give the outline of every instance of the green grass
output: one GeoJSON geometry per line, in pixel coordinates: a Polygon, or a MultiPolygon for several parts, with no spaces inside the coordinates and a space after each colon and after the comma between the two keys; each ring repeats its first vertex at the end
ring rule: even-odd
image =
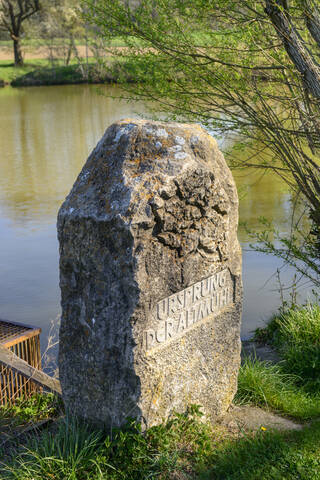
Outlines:
{"type": "Polygon", "coordinates": [[[266,362],[262,362],[254,358],[246,358],[241,367],[238,382],[238,390],[236,398],[238,402],[245,402],[263,406],[301,420],[320,417],[320,308],[316,304],[306,306],[302,308],[293,308],[272,317],[266,328],[256,330],[253,340],[271,345],[278,351],[281,361],[276,365],[266,362]]]}
{"type": "Polygon", "coordinates": [[[273,317],[265,329],[258,329],[255,335],[255,339],[272,345],[277,349],[282,360],[282,368],[288,373],[295,375],[297,384],[309,392],[320,392],[320,307],[315,304],[301,308],[291,309],[277,316],[273,317]]]}
{"type": "Polygon", "coordinates": [[[177,415],[164,424],[150,429],[143,435],[136,424],[132,423],[121,431],[114,431],[112,438],[98,430],[92,430],[88,426],[73,419],[61,422],[55,431],[47,431],[28,445],[26,449],[18,454],[11,464],[4,465],[1,474],[1,480],[42,480],[46,478],[54,480],[143,480],[151,479],[186,480],[297,480],[318,480],[320,476],[320,423],[316,422],[300,431],[289,432],[261,431],[256,434],[244,434],[239,438],[229,438],[218,434],[214,428],[202,422],[196,409],[188,415],[177,415]]]}
{"type": "Polygon", "coordinates": [[[204,480],[319,480],[320,476],[320,423],[316,422],[312,425],[307,427],[300,431],[282,433],[276,432],[262,432],[253,437],[247,437],[237,441],[232,441],[224,443],[214,451],[207,464],[199,476],[195,477],[204,480]]]}
{"type": "Polygon", "coordinates": [[[128,423],[127,427],[121,430],[113,430],[112,438],[100,431],[94,430],[74,419],[67,420],[60,423],[56,432],[47,431],[17,456],[11,465],[3,466],[2,479],[28,480],[38,480],[48,478],[59,480],[89,479],[96,480],[101,479],[116,480],[125,479],[140,480],[150,478],[191,478],[187,477],[170,477],[170,475],[186,472],[202,467],[204,459],[211,454],[217,439],[212,436],[212,428],[200,421],[200,413],[198,407],[192,407],[187,415],[177,414],[166,423],[148,430],[145,434],[141,433],[138,425],[133,422],[128,423]]]}
{"type": "Polygon", "coordinates": [[[22,67],[15,67],[13,63],[9,61],[4,60],[0,60],[0,79],[4,80],[5,83],[9,83],[16,78],[26,74],[38,68],[45,66],[48,62],[44,60],[33,60],[32,62],[28,62],[22,67]]]}
{"type": "Polygon", "coordinates": [[[291,372],[299,377],[299,384],[308,391],[313,392],[320,392],[320,308],[316,305],[310,306],[300,310],[291,310],[281,316],[278,323],[279,335],[279,350],[284,362],[284,367],[286,371],[291,372]]]}
{"type": "Polygon", "coordinates": [[[63,405],[60,399],[52,394],[45,394],[35,393],[29,398],[17,398],[14,405],[0,406],[0,459],[10,451],[18,447],[22,435],[31,428],[36,425],[43,424],[43,422],[49,421],[63,414],[63,405]]]}
{"type": "Polygon", "coordinates": [[[57,397],[49,393],[47,394],[35,394],[30,397],[32,398],[22,398],[17,399],[14,405],[0,406],[0,424],[6,422],[10,421],[16,424],[32,421],[34,422],[50,417],[55,416],[61,405],[57,397]]]}
{"type": "MultiPolygon", "coordinates": [[[[26,62],[23,67],[15,67],[10,61],[0,61],[0,80],[4,80],[5,83],[9,83],[13,86],[28,86],[51,85],[76,84],[81,83],[119,83],[128,81],[132,81],[129,66],[126,71],[125,75],[119,71],[117,65],[113,65],[109,58],[105,60],[108,64],[108,68],[105,68],[101,65],[95,62],[94,58],[89,58],[89,65],[88,78],[84,78],[79,64],[74,60],[66,67],[62,61],[57,61],[53,67],[47,60],[38,59],[31,62],[26,62]]],[[[84,70],[86,70],[86,65],[83,65],[84,70]]]]}
{"type": "Polygon", "coordinates": [[[33,479],[56,478],[67,479],[86,478],[86,474],[90,472],[96,472],[96,464],[94,461],[99,454],[99,449],[102,445],[102,432],[96,431],[92,431],[85,425],[73,419],[70,421],[61,421],[56,432],[52,433],[49,431],[45,432],[41,437],[30,442],[27,449],[17,456],[13,466],[4,466],[5,474],[5,478],[28,479],[33,479]]]}
{"type": "MultiPolygon", "coordinates": [[[[1,480],[39,480],[45,478],[56,480],[144,480],[151,479],[176,480],[320,480],[320,389],[315,387],[310,391],[311,376],[298,376],[295,372],[297,366],[288,353],[294,348],[301,351],[300,363],[310,366],[310,346],[317,346],[319,342],[319,306],[309,306],[302,309],[290,311],[274,317],[266,329],[256,332],[260,337],[277,347],[284,360],[276,365],[247,357],[240,368],[236,402],[257,405],[284,414],[303,422],[303,430],[282,432],[271,430],[252,432],[241,432],[232,436],[225,428],[203,422],[201,418],[201,406],[192,406],[186,414],[175,414],[167,422],[141,433],[139,425],[132,421],[122,430],[113,429],[111,437],[101,430],[95,430],[75,419],[60,420],[56,428],[48,429],[28,443],[12,460],[10,464],[2,465],[1,480]]],[[[317,357],[312,357],[315,369],[319,367],[317,357]]]]}
{"type": "MultiPolygon", "coordinates": [[[[24,46],[28,47],[32,46],[36,46],[39,44],[39,40],[35,39],[23,39],[22,44],[24,46]]],[[[12,48],[13,42],[12,40],[0,40],[0,48],[12,48]]]]}
{"type": "MultiPolygon", "coordinates": [[[[29,47],[36,48],[34,49],[45,46],[50,42],[42,39],[26,38],[22,40],[22,48],[26,47],[31,48],[29,47]]],[[[125,41],[119,37],[115,37],[110,40],[109,45],[116,47],[121,47],[126,45],[125,41]]],[[[56,38],[49,41],[56,45],[68,45],[68,39],[56,38]]],[[[0,47],[7,48],[12,48],[13,43],[12,40],[0,40],[0,47]]],[[[85,45],[85,40],[80,38],[81,39],[75,39],[75,44],[80,46],[81,45],[85,45]]]]}
{"type": "Polygon", "coordinates": [[[307,420],[320,417],[320,393],[311,394],[298,386],[300,379],[294,375],[286,373],[281,364],[274,365],[269,362],[263,362],[251,357],[245,359],[240,369],[238,380],[238,389],[235,400],[238,403],[253,404],[281,413],[299,420],[307,420]]]}
{"type": "MultiPolygon", "coordinates": [[[[12,83],[16,86],[21,86],[34,83],[37,84],[46,84],[75,83],[84,82],[76,61],[74,60],[67,66],[64,65],[62,61],[56,61],[54,66],[44,59],[36,59],[25,63],[23,67],[15,67],[13,63],[9,61],[0,61],[0,79],[4,80],[7,83],[12,83]]],[[[89,63],[94,62],[91,58],[89,63]]]]}

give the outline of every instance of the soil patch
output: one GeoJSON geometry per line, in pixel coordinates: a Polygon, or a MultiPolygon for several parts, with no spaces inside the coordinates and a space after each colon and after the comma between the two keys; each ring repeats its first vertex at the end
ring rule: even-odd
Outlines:
{"type": "Polygon", "coordinates": [[[267,411],[257,407],[247,405],[243,406],[232,405],[227,413],[219,423],[223,426],[227,428],[229,432],[234,434],[246,431],[270,430],[274,429],[282,431],[291,430],[301,430],[305,426],[288,419],[280,416],[272,412],[267,411]]]}
{"type": "MultiPolygon", "coordinates": [[[[32,47],[23,47],[23,54],[24,60],[39,59],[49,59],[50,55],[50,51],[47,47],[43,46],[38,48],[32,47]]],[[[0,60],[11,61],[13,62],[14,58],[13,52],[13,48],[10,46],[0,46],[0,60]]],[[[85,45],[78,45],[77,48],[80,57],[85,58],[86,56],[86,49],[85,45]]],[[[89,50],[88,57],[92,56],[92,54],[89,50]]]]}

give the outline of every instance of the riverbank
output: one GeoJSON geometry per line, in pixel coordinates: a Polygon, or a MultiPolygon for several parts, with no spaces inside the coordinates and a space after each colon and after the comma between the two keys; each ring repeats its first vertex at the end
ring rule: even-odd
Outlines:
{"type": "Polygon", "coordinates": [[[0,87],[7,85],[15,87],[54,85],[83,84],[114,83],[132,82],[135,81],[128,68],[125,76],[121,72],[121,75],[116,65],[112,63],[112,60],[106,63],[106,66],[96,62],[91,58],[88,63],[82,63],[74,62],[67,66],[57,61],[54,65],[50,64],[45,59],[37,59],[31,60],[21,67],[16,67],[9,61],[4,60],[0,61],[0,87]]]}

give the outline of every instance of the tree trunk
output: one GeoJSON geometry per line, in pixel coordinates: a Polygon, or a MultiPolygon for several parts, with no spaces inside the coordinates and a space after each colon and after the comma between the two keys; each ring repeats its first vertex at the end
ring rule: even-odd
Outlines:
{"type": "Polygon", "coordinates": [[[295,28],[292,23],[287,8],[287,2],[284,0],[266,0],[266,6],[265,10],[270,19],[290,58],[302,76],[307,90],[317,98],[320,98],[320,68],[318,64],[306,47],[304,42],[295,28]]]}
{"type": "Polygon", "coordinates": [[[317,8],[312,9],[307,5],[305,8],[306,24],[309,31],[313,38],[316,42],[319,48],[320,48],[320,16],[319,12],[317,8]]]}
{"type": "Polygon", "coordinates": [[[15,37],[14,39],[13,37],[14,55],[14,60],[15,66],[22,66],[23,64],[23,60],[21,46],[19,37],[15,37]]]}
{"type": "Polygon", "coordinates": [[[66,62],[65,62],[67,67],[68,66],[70,62],[72,53],[73,45],[72,41],[70,40],[69,42],[67,54],[66,62]]]}

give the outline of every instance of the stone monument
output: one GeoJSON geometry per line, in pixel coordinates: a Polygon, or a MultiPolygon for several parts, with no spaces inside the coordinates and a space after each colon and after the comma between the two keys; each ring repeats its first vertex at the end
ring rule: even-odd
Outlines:
{"type": "Polygon", "coordinates": [[[164,420],[174,411],[184,412],[189,404],[200,404],[207,418],[213,419],[226,412],[236,391],[240,359],[241,275],[241,252],[237,238],[238,202],[235,183],[215,140],[199,126],[193,125],[132,120],[124,120],[110,126],[88,159],[58,215],[58,234],[60,245],[60,284],[62,295],[62,315],[59,358],[60,378],[66,407],[73,413],[108,428],[123,425],[128,417],[137,418],[145,429],[164,420]]]}

